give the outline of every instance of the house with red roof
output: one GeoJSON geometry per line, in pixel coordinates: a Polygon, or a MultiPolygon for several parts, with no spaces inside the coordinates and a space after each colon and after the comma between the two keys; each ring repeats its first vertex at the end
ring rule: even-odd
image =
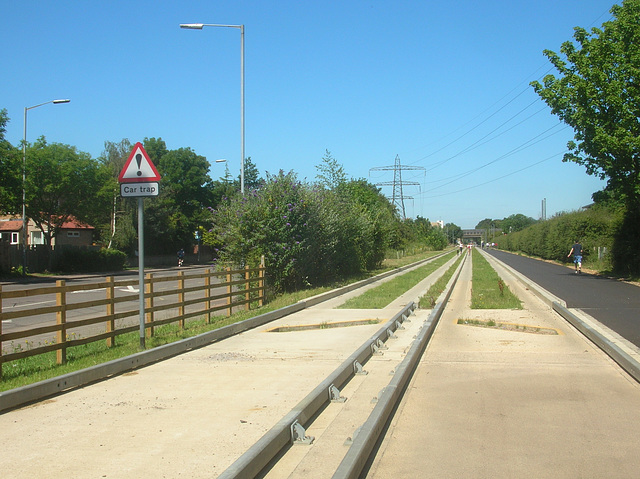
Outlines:
{"type": "MultiPolygon", "coordinates": [[[[63,223],[60,231],[52,240],[52,246],[62,245],[83,246],[91,246],[93,243],[93,239],[95,228],[72,217],[67,222],[63,223]]],[[[23,222],[21,218],[6,216],[0,216],[0,241],[7,242],[11,245],[22,245],[22,238],[23,222]]],[[[40,245],[45,244],[43,231],[39,229],[33,221],[29,219],[27,226],[27,242],[28,246],[40,245]]]]}

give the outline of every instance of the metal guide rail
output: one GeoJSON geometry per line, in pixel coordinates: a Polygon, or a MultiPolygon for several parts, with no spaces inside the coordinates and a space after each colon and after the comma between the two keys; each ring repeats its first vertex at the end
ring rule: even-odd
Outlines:
{"type": "MultiPolygon", "coordinates": [[[[218,477],[221,479],[262,477],[289,446],[304,444],[312,444],[315,438],[308,436],[306,429],[322,408],[331,402],[342,402],[347,399],[340,396],[340,390],[357,375],[366,373],[362,366],[381,349],[386,348],[385,344],[417,308],[414,302],[410,302],[381,327],[379,331],[362,345],[332,373],[218,477]]],[[[401,399],[405,389],[429,341],[460,274],[465,259],[463,258],[428,318],[422,326],[405,357],[397,368],[390,382],[382,391],[370,416],[354,436],[353,441],[344,458],[333,476],[335,478],[357,478],[363,470],[382,431],[389,420],[394,409],[401,399]]]]}

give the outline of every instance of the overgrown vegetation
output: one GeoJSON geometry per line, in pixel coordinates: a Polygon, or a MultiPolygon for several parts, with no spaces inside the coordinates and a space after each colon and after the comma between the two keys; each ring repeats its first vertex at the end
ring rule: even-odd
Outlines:
{"type": "Polygon", "coordinates": [[[496,241],[499,248],[508,251],[519,252],[549,260],[565,263],[570,261],[567,255],[576,240],[580,240],[583,246],[583,267],[599,271],[608,271],[613,269],[611,250],[614,248],[615,237],[622,226],[624,215],[622,209],[611,206],[595,205],[594,207],[581,211],[560,214],[546,221],[537,223],[523,230],[499,237],[496,241]]]}
{"type": "Polygon", "coordinates": [[[483,256],[473,248],[472,255],[472,286],[471,309],[522,309],[522,303],[511,291],[483,256]]]}
{"type": "Polygon", "coordinates": [[[315,185],[299,181],[294,173],[281,171],[276,175],[269,175],[261,187],[241,196],[235,196],[212,210],[213,228],[204,235],[204,243],[218,249],[219,260],[227,263],[257,265],[261,256],[265,257],[267,268],[267,283],[277,293],[288,292],[307,287],[314,287],[376,269],[380,266],[388,249],[399,249],[411,239],[420,240],[432,250],[441,250],[448,244],[442,229],[432,227],[428,221],[423,219],[419,222],[420,228],[408,228],[414,235],[404,231],[404,223],[398,219],[394,208],[375,186],[364,180],[346,181],[338,170],[332,177],[327,170],[323,172],[324,183],[315,185]]]}
{"type": "Polygon", "coordinates": [[[54,261],[52,263],[54,271],[79,272],[98,272],[121,271],[124,267],[127,260],[126,254],[118,250],[104,248],[96,249],[69,247],[64,248],[60,248],[61,252],[57,252],[53,257],[54,261]]]}

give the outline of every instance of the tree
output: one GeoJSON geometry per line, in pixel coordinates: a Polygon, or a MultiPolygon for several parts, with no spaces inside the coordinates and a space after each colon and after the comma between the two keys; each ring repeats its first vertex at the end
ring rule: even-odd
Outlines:
{"type": "Polygon", "coordinates": [[[175,150],[168,150],[164,141],[160,138],[145,138],[144,147],[152,161],[156,166],[161,177],[159,196],[146,203],[145,212],[145,248],[152,254],[160,254],[173,253],[179,249],[188,247],[194,243],[194,232],[200,227],[210,224],[210,216],[207,208],[212,202],[212,182],[209,176],[210,163],[202,156],[198,155],[188,147],[175,150]]]}
{"type": "Polygon", "coordinates": [[[488,229],[494,226],[495,226],[495,220],[488,218],[486,218],[481,221],[475,226],[475,229],[488,229]]]}
{"type": "Polygon", "coordinates": [[[93,225],[102,229],[104,238],[108,238],[107,248],[115,248],[128,253],[134,253],[137,243],[137,238],[135,229],[136,221],[136,210],[135,202],[128,198],[121,197],[117,179],[125,164],[132,149],[132,144],[127,138],[117,142],[105,141],[104,151],[99,159],[110,173],[109,182],[103,187],[112,191],[109,222],[102,225],[93,225]]]}
{"type": "Polygon", "coordinates": [[[251,157],[247,157],[244,162],[244,181],[245,191],[259,188],[264,182],[264,179],[260,177],[259,170],[253,162],[251,157]]]}
{"type": "Polygon", "coordinates": [[[568,143],[569,152],[564,155],[563,161],[575,162],[586,167],[587,173],[607,180],[612,190],[621,191],[627,207],[624,236],[628,238],[617,245],[619,261],[614,267],[631,267],[636,271],[640,271],[640,256],[633,244],[640,233],[640,99],[640,0],[624,0],[622,5],[614,5],[611,10],[613,20],[604,23],[601,29],[594,28],[589,32],[579,27],[575,27],[574,40],[563,43],[560,50],[564,57],[546,49],[544,53],[558,71],[560,76],[548,75],[543,79],[543,84],[532,82],[533,89],[550,106],[553,113],[575,130],[574,140],[568,143]]]}
{"type": "MultiPolygon", "coordinates": [[[[99,163],[87,153],[77,151],[75,147],[58,143],[48,144],[44,137],[40,137],[33,146],[27,147],[26,166],[27,172],[25,185],[26,193],[26,213],[42,231],[45,242],[51,248],[52,240],[59,232],[62,225],[73,217],[81,221],[87,222],[95,217],[96,211],[104,211],[105,205],[104,197],[97,195],[108,176],[106,169],[101,169],[99,163]]],[[[106,204],[107,215],[109,210],[109,203],[107,199],[106,204]]]]}
{"type": "Polygon", "coordinates": [[[20,151],[9,143],[5,138],[6,126],[10,120],[5,108],[0,111],[0,213],[11,213],[16,214],[20,210],[21,200],[21,176],[20,151]]]}
{"type": "Polygon", "coordinates": [[[459,226],[452,223],[447,223],[444,227],[445,232],[448,239],[449,243],[454,244],[458,240],[462,240],[463,231],[459,226]]]}
{"type": "Polygon", "coordinates": [[[316,176],[319,184],[324,188],[331,189],[336,189],[347,182],[347,178],[344,169],[331,154],[330,150],[325,150],[325,153],[320,164],[315,166],[319,173],[316,176]]]}
{"type": "Polygon", "coordinates": [[[505,233],[519,231],[524,229],[536,223],[537,222],[534,218],[528,217],[522,214],[515,214],[503,219],[501,223],[501,227],[505,233]]]}

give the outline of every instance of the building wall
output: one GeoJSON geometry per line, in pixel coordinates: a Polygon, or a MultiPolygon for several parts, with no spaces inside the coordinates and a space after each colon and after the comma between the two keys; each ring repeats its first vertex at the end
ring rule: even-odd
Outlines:
{"type": "Polygon", "coordinates": [[[92,245],[93,239],[93,230],[87,229],[63,229],[54,239],[54,245],[87,246],[92,245]]]}

